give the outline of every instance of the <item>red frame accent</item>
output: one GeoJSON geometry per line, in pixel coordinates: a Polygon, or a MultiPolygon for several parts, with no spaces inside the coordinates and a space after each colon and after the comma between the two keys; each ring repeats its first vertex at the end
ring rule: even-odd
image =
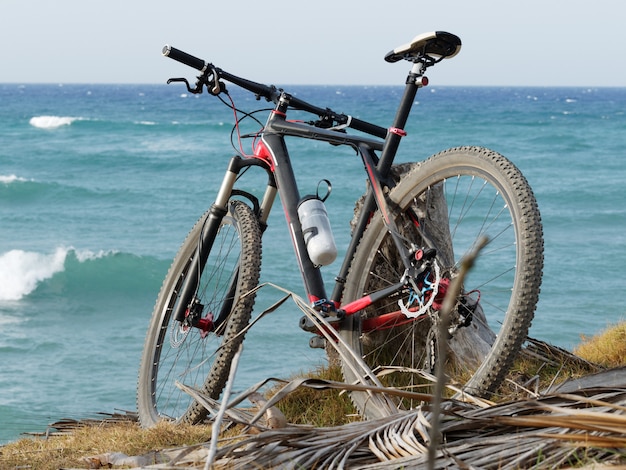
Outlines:
{"type": "Polygon", "coordinates": [[[390,127],[392,128],[389,128],[389,132],[400,136],[401,137],[403,137],[407,135],[407,133],[405,130],[398,128],[394,127],[390,127]]]}
{"type": "Polygon", "coordinates": [[[259,140],[254,149],[254,153],[252,157],[259,159],[265,162],[269,165],[271,171],[274,172],[275,170],[275,165],[270,151],[266,144],[261,140],[259,140]]]}
{"type": "MultiPolygon", "coordinates": [[[[404,325],[415,321],[419,321],[419,318],[407,318],[401,310],[384,314],[375,317],[363,319],[361,327],[363,332],[369,332],[382,329],[387,329],[404,325]]],[[[366,296],[349,303],[342,307],[347,315],[351,315],[370,306],[372,301],[370,296],[366,296]]],[[[437,294],[433,302],[432,307],[436,310],[440,310],[444,299],[450,284],[449,278],[445,278],[440,281],[437,294]]],[[[417,308],[410,308],[409,311],[417,311],[417,308]]]]}
{"type": "Polygon", "coordinates": [[[385,314],[375,317],[362,319],[361,327],[363,332],[368,332],[396,327],[411,323],[419,320],[419,318],[408,318],[399,309],[398,311],[385,314]]]}
{"type": "Polygon", "coordinates": [[[347,304],[340,308],[345,311],[347,315],[353,314],[371,305],[372,302],[370,295],[363,297],[347,304]]]}

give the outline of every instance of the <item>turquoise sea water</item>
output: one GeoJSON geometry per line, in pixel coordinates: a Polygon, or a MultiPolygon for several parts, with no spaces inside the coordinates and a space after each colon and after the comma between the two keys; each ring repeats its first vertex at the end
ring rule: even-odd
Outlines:
{"type": "MultiPolygon", "coordinates": [[[[28,431],[43,431],[52,420],[92,416],[95,412],[134,410],[136,377],[144,335],[160,284],[176,251],[191,226],[211,202],[229,156],[233,113],[211,97],[190,95],[177,85],[33,85],[3,84],[0,93],[0,445],[28,431]]],[[[454,145],[482,145],[505,154],[521,168],[535,191],[544,220],[546,266],[541,298],[531,336],[568,348],[576,344],[581,334],[590,335],[626,317],[626,115],[626,89],[528,88],[462,88],[430,86],[419,92],[399,160],[417,160],[454,145]]],[[[308,348],[308,336],[296,326],[301,313],[289,302],[257,325],[244,345],[249,359],[237,373],[242,386],[271,376],[285,378],[323,362],[322,352],[308,348]]],[[[320,178],[333,182],[333,193],[327,204],[338,245],[345,247],[353,203],[365,186],[360,161],[351,151],[313,142],[291,142],[292,159],[299,173],[302,194],[313,192],[320,178]]],[[[297,87],[284,87],[307,101],[388,126],[403,88],[395,87],[297,87]]],[[[302,294],[282,213],[276,205],[264,243],[263,279],[302,294]]],[[[237,105],[246,111],[265,106],[235,89],[231,91],[237,105]]],[[[256,310],[260,311],[283,295],[269,287],[263,290],[256,310]]],[[[324,269],[331,280],[339,263],[324,269]]],[[[265,177],[248,182],[261,187],[265,177]]]]}

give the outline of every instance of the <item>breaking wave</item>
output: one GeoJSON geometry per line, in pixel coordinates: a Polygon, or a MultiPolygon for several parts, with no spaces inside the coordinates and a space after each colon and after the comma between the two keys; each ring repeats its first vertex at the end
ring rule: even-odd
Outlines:
{"type": "Polygon", "coordinates": [[[72,247],[58,247],[51,253],[43,253],[16,249],[0,254],[0,302],[18,301],[39,291],[42,295],[54,294],[72,296],[105,294],[112,292],[149,289],[151,292],[156,290],[170,262],[148,257],[143,257],[111,250],[107,251],[76,250],[72,247]]]}
{"type": "Polygon", "coordinates": [[[81,118],[73,117],[64,117],[58,116],[44,115],[42,116],[35,116],[30,119],[29,124],[34,127],[44,129],[53,129],[58,128],[64,126],[68,126],[72,124],[75,120],[81,120],[81,118]]]}

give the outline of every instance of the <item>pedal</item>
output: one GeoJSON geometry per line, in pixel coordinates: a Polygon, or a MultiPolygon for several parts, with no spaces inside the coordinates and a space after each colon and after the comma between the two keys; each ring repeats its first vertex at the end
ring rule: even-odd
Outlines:
{"type": "Polygon", "coordinates": [[[306,332],[315,333],[319,330],[317,328],[309,318],[305,316],[304,316],[300,318],[299,323],[299,327],[306,332]]]}
{"type": "MultiPolygon", "coordinates": [[[[303,330],[312,333],[318,333],[318,327],[306,316],[302,316],[299,321],[299,327],[303,330]]],[[[325,319],[328,322],[332,324],[340,321],[342,317],[340,316],[326,316],[325,319]]]]}

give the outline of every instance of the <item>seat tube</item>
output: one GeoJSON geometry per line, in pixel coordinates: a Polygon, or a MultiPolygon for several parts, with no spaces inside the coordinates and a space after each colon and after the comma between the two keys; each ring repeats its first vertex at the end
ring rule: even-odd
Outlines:
{"type": "Polygon", "coordinates": [[[419,88],[424,85],[427,81],[422,81],[423,73],[423,69],[422,64],[416,63],[413,67],[407,77],[406,86],[393,122],[392,128],[388,132],[377,168],[381,175],[386,176],[393,163],[394,159],[402,137],[405,136],[404,129],[414,102],[416,94],[419,88]]]}

